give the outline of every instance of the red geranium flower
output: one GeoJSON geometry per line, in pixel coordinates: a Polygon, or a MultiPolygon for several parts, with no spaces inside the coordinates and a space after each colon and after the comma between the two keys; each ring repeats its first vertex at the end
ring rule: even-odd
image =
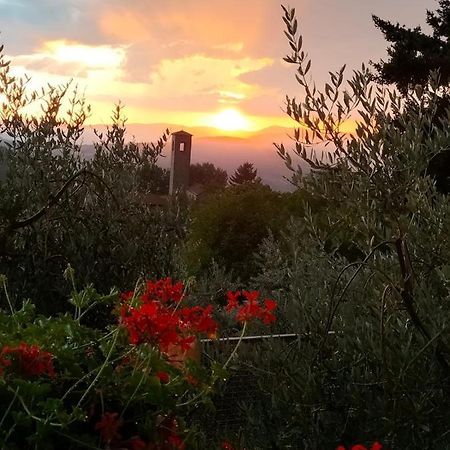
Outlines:
{"type": "Polygon", "coordinates": [[[127,448],[129,450],[143,450],[147,448],[147,444],[141,439],[139,437],[135,437],[130,439],[126,442],[127,448]]]}
{"type": "Polygon", "coordinates": [[[226,312],[230,312],[233,310],[238,308],[239,306],[238,298],[240,297],[240,292],[238,291],[235,292],[229,291],[227,293],[227,304],[225,308],[226,312]]]}
{"type": "Polygon", "coordinates": [[[159,371],[156,373],[156,377],[160,380],[161,383],[165,384],[169,382],[169,375],[167,372],[163,371],[159,371]]]}
{"type": "Polygon", "coordinates": [[[171,278],[166,278],[156,281],[147,281],[146,285],[146,289],[142,297],[144,301],[156,299],[163,303],[179,303],[183,299],[184,287],[182,283],[180,282],[173,284],[171,278]]]}
{"type": "Polygon", "coordinates": [[[184,352],[188,351],[194,343],[196,334],[203,333],[213,337],[217,331],[217,324],[212,317],[213,306],[203,307],[199,306],[179,308],[179,304],[183,300],[184,288],[182,282],[173,284],[170,277],[156,282],[148,281],[144,292],[139,299],[140,304],[132,306],[125,300],[133,295],[127,294],[120,310],[121,321],[127,330],[131,345],[137,345],[148,343],[158,347],[160,351],[168,355],[177,348],[184,352]]]}
{"type": "Polygon", "coordinates": [[[22,341],[17,347],[4,346],[0,354],[0,373],[2,373],[5,367],[16,366],[18,373],[26,377],[38,377],[45,374],[51,377],[55,377],[55,373],[52,360],[53,356],[51,353],[41,350],[39,346],[35,345],[30,345],[22,341]]]}
{"type": "Polygon", "coordinates": [[[184,450],[185,446],[184,440],[179,435],[178,423],[175,417],[171,416],[166,417],[160,417],[160,421],[157,425],[158,432],[160,439],[160,444],[156,448],[159,450],[167,450],[171,449],[184,450]]]}
{"type": "Polygon", "coordinates": [[[278,304],[275,301],[270,299],[265,299],[262,305],[258,301],[260,294],[258,291],[245,291],[228,292],[227,294],[228,302],[225,308],[228,313],[236,309],[236,320],[240,322],[247,322],[255,319],[259,319],[265,324],[269,324],[275,321],[276,318],[273,312],[278,304]],[[242,305],[239,305],[238,298],[243,296],[244,300],[242,305]]]}
{"type": "Polygon", "coordinates": [[[103,441],[107,443],[110,443],[121,439],[121,436],[118,431],[123,424],[123,420],[119,418],[119,414],[115,413],[105,412],[102,417],[100,421],[96,423],[95,428],[99,433],[103,441]]]}
{"type": "Polygon", "coordinates": [[[212,305],[208,305],[208,306],[204,308],[200,306],[196,306],[189,308],[183,308],[180,312],[180,317],[182,321],[185,325],[187,329],[193,331],[197,333],[204,333],[210,336],[216,334],[218,326],[216,322],[212,317],[213,308],[212,305]]]}
{"type": "MultiPolygon", "coordinates": [[[[371,450],[380,450],[382,449],[382,445],[377,441],[373,443],[370,449],[371,450]]],[[[364,445],[358,444],[351,447],[351,450],[369,450],[364,445]]],[[[345,446],[339,445],[336,450],[346,450],[345,446]]]]}
{"type": "Polygon", "coordinates": [[[175,449],[182,450],[186,447],[185,446],[183,439],[180,436],[176,435],[170,435],[167,440],[170,445],[175,449]]]}

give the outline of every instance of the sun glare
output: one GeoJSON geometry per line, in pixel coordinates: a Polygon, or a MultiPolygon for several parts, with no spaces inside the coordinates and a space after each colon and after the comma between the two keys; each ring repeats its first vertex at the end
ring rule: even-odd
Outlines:
{"type": "Polygon", "coordinates": [[[248,131],[252,129],[251,124],[249,119],[247,118],[239,111],[237,109],[229,108],[214,114],[211,118],[209,125],[221,130],[230,132],[239,131],[248,131]]]}

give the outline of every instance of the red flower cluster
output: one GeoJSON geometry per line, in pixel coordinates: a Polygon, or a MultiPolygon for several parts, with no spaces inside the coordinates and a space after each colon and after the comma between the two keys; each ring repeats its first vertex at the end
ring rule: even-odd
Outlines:
{"type": "MultiPolygon", "coordinates": [[[[173,284],[171,278],[160,279],[162,280],[152,281],[150,280],[146,282],[146,288],[141,297],[144,300],[150,300],[156,297],[162,304],[171,303],[178,303],[182,300],[184,291],[184,285],[180,282],[173,284]]],[[[123,294],[121,298],[127,301],[134,297],[135,291],[131,291],[123,294]]]]}
{"type": "Polygon", "coordinates": [[[150,448],[152,444],[148,444],[139,437],[136,436],[122,442],[122,437],[119,431],[123,424],[123,420],[120,418],[118,413],[105,412],[102,416],[101,420],[96,423],[95,428],[99,433],[102,441],[106,443],[108,448],[112,449],[131,450],[142,450],[150,448]]]}
{"type": "Polygon", "coordinates": [[[168,373],[164,371],[158,371],[156,374],[156,376],[160,381],[163,385],[164,384],[168,383],[170,378],[168,373]]]}
{"type": "Polygon", "coordinates": [[[167,353],[175,347],[179,348],[183,351],[189,350],[195,339],[195,334],[204,333],[210,336],[215,335],[217,328],[217,324],[212,317],[212,306],[210,305],[205,308],[199,306],[179,308],[179,306],[183,299],[183,292],[184,288],[182,283],[172,284],[171,278],[167,278],[156,282],[148,281],[144,292],[139,298],[139,306],[134,307],[130,305],[130,299],[134,296],[132,292],[122,295],[123,302],[120,313],[122,322],[128,331],[131,344],[136,345],[147,343],[157,346],[162,352],[167,353]]]}
{"type": "Polygon", "coordinates": [[[122,426],[123,422],[118,413],[105,412],[102,416],[101,420],[96,423],[95,428],[99,433],[102,440],[110,449],[125,450],[184,450],[185,446],[184,441],[179,434],[177,419],[172,416],[164,417],[158,415],[156,427],[158,442],[146,442],[139,437],[135,436],[127,440],[123,440],[119,430],[122,426]]]}
{"type": "Polygon", "coordinates": [[[22,341],[17,347],[4,346],[0,354],[0,373],[1,375],[6,367],[14,367],[16,372],[21,375],[27,377],[38,377],[44,374],[46,374],[51,377],[55,377],[55,373],[52,360],[53,356],[51,353],[43,351],[36,345],[29,345],[22,341]]]}
{"type": "Polygon", "coordinates": [[[228,313],[236,309],[236,320],[240,322],[247,322],[253,319],[259,319],[265,324],[269,324],[275,321],[276,317],[273,313],[277,305],[276,301],[269,299],[265,299],[261,305],[258,300],[260,295],[259,291],[248,291],[245,290],[233,292],[231,291],[227,292],[227,304],[225,308],[228,313]],[[243,303],[241,304],[238,300],[243,297],[243,303]]]}
{"type": "Polygon", "coordinates": [[[105,412],[102,417],[100,421],[96,423],[95,428],[99,433],[101,438],[105,443],[109,444],[122,438],[118,430],[123,424],[123,420],[119,418],[118,413],[105,412]]]}
{"type": "MultiPolygon", "coordinates": [[[[359,444],[358,444],[351,447],[351,450],[369,450],[368,448],[363,445],[359,444]]],[[[382,449],[382,445],[377,441],[373,443],[370,449],[371,450],[380,450],[382,449]]],[[[346,450],[345,446],[339,445],[336,450],[346,450]]]]}

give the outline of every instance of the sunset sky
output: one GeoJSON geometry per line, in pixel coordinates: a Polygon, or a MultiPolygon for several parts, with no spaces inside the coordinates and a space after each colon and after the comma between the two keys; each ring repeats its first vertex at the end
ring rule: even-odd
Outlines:
{"type": "MultiPolygon", "coordinates": [[[[296,95],[292,68],[280,61],[289,49],[283,36],[280,0],[0,0],[0,38],[16,72],[29,74],[37,85],[48,82],[58,83],[73,79],[84,91],[93,111],[90,123],[108,124],[112,106],[120,100],[126,105],[126,113],[130,123],[182,124],[188,127],[209,126],[222,131],[256,130],[276,125],[290,125],[282,113],[283,100],[286,93],[296,95]]],[[[291,0],[290,6],[296,8],[306,48],[313,60],[313,75],[319,82],[324,81],[327,73],[346,63],[351,70],[370,59],[376,60],[385,56],[386,43],[371,22],[371,13],[411,26],[423,24],[426,8],[435,9],[438,3],[433,0],[291,0]]]]}

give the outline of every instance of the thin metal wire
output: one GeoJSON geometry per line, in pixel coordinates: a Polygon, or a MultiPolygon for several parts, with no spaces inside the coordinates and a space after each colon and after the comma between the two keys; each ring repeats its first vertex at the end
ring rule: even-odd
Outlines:
{"type": "MultiPolygon", "coordinates": [[[[282,334],[262,335],[246,336],[242,337],[242,342],[243,341],[254,341],[277,338],[278,339],[288,339],[305,338],[311,335],[308,333],[298,334],[300,333],[289,333],[287,334],[282,334]]],[[[201,343],[227,342],[239,341],[237,340],[241,339],[239,336],[232,336],[230,337],[224,337],[215,339],[209,338],[205,338],[200,340],[201,343]]],[[[333,331],[329,331],[328,334],[331,335],[337,334],[333,331]]]]}

